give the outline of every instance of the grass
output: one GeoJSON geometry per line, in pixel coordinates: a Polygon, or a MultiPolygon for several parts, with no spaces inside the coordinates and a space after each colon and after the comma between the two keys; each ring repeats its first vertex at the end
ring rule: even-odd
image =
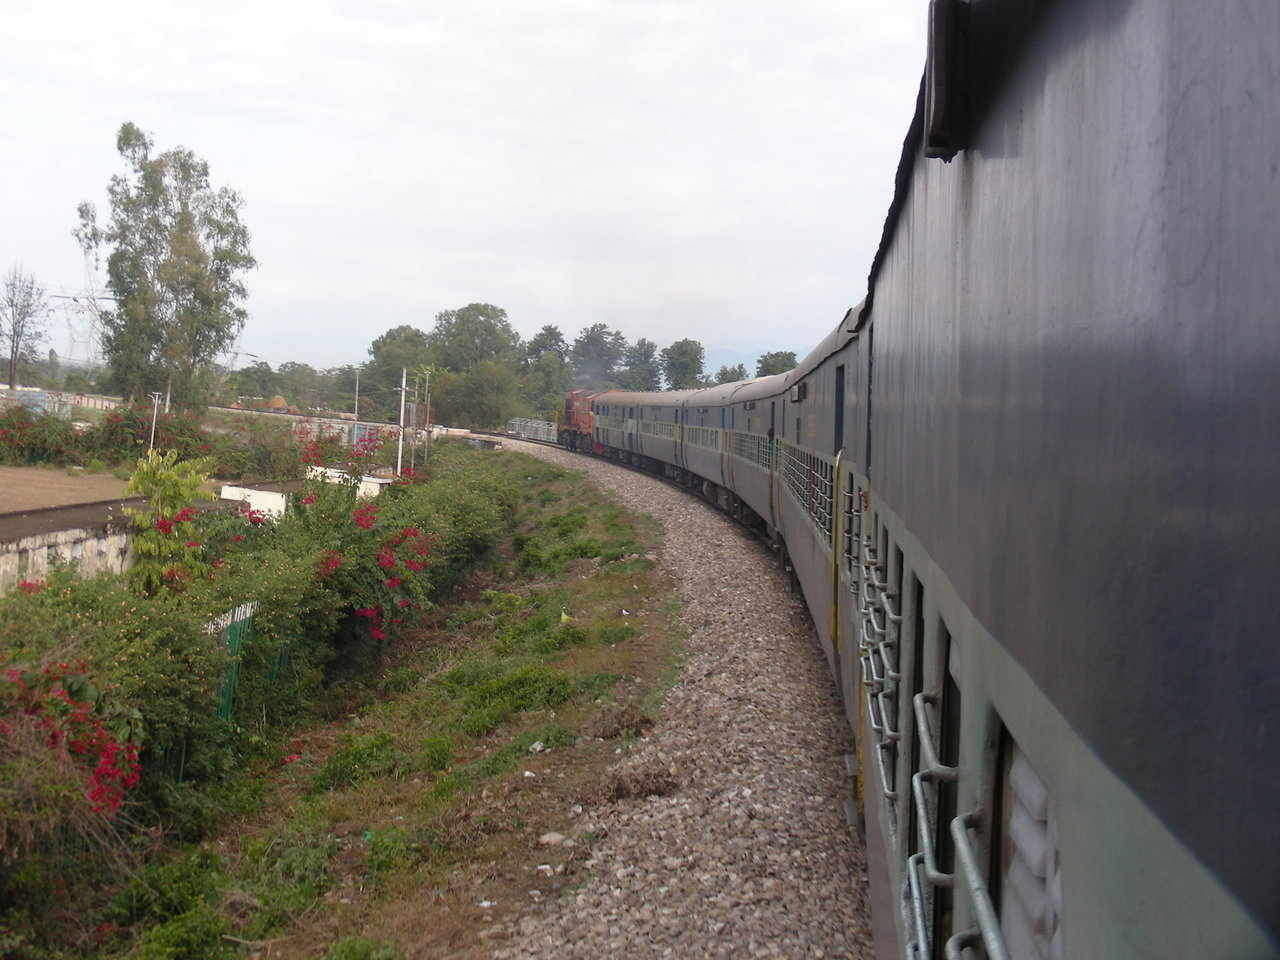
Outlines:
{"type": "Polygon", "coordinates": [[[257,810],[201,846],[144,875],[117,897],[120,934],[100,956],[161,958],[245,956],[238,943],[271,942],[270,957],[375,960],[459,952],[479,944],[476,932],[505,910],[527,901],[532,877],[551,894],[583,879],[572,848],[547,849],[536,841],[546,830],[568,830],[564,812],[605,783],[619,739],[597,739],[606,712],[624,713],[627,738],[649,724],[676,672],[681,638],[674,591],[649,558],[658,544],[658,525],[649,518],[628,513],[574,474],[517,453],[494,453],[522,482],[525,498],[509,541],[452,602],[427,614],[419,629],[388,652],[376,675],[349,681],[329,706],[333,720],[299,731],[275,766],[263,769],[265,800],[257,810]],[[552,874],[534,873],[552,861],[552,874]]]}

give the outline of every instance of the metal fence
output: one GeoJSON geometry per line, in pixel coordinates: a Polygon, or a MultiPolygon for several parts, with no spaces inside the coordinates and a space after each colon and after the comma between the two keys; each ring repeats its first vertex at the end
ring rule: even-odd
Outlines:
{"type": "Polygon", "coordinates": [[[555,443],[557,440],[557,430],[555,424],[547,421],[524,418],[515,418],[508,421],[507,428],[507,433],[521,438],[555,443]]]}

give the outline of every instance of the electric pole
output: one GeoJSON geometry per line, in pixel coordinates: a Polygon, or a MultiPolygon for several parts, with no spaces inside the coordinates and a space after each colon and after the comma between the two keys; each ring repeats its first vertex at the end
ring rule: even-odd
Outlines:
{"type": "Polygon", "coordinates": [[[407,376],[407,368],[402,368],[402,381],[400,389],[400,409],[397,451],[396,476],[400,476],[402,471],[402,462],[404,431],[405,407],[407,376]]]}

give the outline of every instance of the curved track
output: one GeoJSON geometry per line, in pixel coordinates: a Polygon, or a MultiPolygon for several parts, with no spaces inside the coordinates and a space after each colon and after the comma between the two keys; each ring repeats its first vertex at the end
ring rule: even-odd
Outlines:
{"type": "Polygon", "coordinates": [[[844,757],[852,749],[835,691],[804,606],[791,596],[785,575],[762,546],[727,517],[664,481],[606,461],[575,455],[556,447],[508,439],[509,447],[581,471],[629,508],[651,514],[664,526],[664,547],[659,561],[681,586],[689,659],[665,703],[660,724],[620,763],[642,763],[654,757],[674,769],[681,786],[676,795],[615,804],[583,813],[580,828],[604,835],[591,852],[592,881],[572,896],[532,909],[507,932],[512,939],[497,952],[502,957],[699,956],[870,957],[871,951],[863,852],[840,816],[849,787],[844,757]]]}

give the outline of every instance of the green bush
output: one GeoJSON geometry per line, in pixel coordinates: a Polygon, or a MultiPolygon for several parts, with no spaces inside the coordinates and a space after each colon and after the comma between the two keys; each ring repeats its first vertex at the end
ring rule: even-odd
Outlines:
{"type": "Polygon", "coordinates": [[[129,925],[141,923],[149,925],[160,924],[209,904],[225,882],[219,858],[210,853],[196,851],[167,863],[147,866],[113,899],[109,914],[119,924],[129,925]]]}
{"type": "Polygon", "coordinates": [[[161,924],[150,928],[143,934],[133,955],[136,960],[218,960],[233,956],[232,945],[223,939],[223,934],[229,932],[227,920],[207,905],[200,905],[161,924]]]}

